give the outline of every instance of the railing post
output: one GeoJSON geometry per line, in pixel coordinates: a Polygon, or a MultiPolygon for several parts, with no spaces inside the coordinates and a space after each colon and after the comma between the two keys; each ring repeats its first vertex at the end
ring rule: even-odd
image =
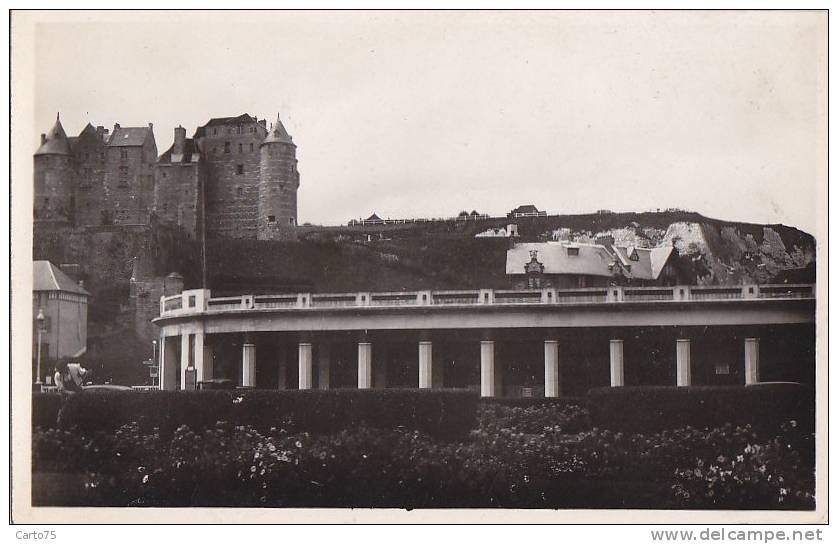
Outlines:
{"type": "Polygon", "coordinates": [[[556,294],[555,289],[541,289],[541,304],[551,304],[556,302],[556,294]]]}
{"type": "Polygon", "coordinates": [[[159,303],[159,315],[162,316],[166,313],[165,310],[165,301],[166,297],[161,295],[159,303]]]}
{"type": "Polygon", "coordinates": [[[609,286],[607,289],[607,302],[621,302],[624,300],[623,287],[617,286],[609,286]]]}
{"type": "Polygon", "coordinates": [[[301,293],[297,295],[297,308],[307,308],[311,307],[311,297],[310,293],[301,293]]]}
{"type": "Polygon", "coordinates": [[[242,298],[242,307],[246,309],[250,309],[254,308],[254,299],[253,295],[243,295],[242,298]]]}
{"type": "Polygon", "coordinates": [[[480,289],[479,292],[478,304],[494,304],[494,289],[480,289]]]}
{"type": "Polygon", "coordinates": [[[746,299],[759,298],[759,285],[743,285],[742,288],[742,298],[746,299]]]}
{"type": "Polygon", "coordinates": [[[417,304],[422,306],[427,305],[431,305],[432,301],[431,291],[419,291],[416,295],[417,304]]]}
{"type": "Polygon", "coordinates": [[[690,286],[681,285],[673,287],[673,300],[680,301],[685,300],[689,300],[691,296],[690,286]]]}
{"type": "Polygon", "coordinates": [[[356,306],[371,306],[371,297],[369,292],[361,292],[356,294],[356,306]]]}

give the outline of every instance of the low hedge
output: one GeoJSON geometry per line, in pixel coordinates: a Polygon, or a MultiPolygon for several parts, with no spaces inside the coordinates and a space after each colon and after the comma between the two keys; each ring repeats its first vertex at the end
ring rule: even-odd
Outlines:
{"type": "Polygon", "coordinates": [[[480,403],[487,404],[494,404],[513,407],[530,407],[555,406],[559,407],[570,406],[586,406],[588,400],[584,397],[482,397],[480,403]]]}
{"type": "Polygon", "coordinates": [[[476,426],[477,393],[464,390],[431,391],[414,389],[390,389],[374,390],[336,389],[331,390],[167,391],[83,393],[66,398],[59,417],[59,427],[65,429],[76,428],[82,432],[113,431],[128,423],[136,422],[142,431],[148,432],[157,427],[162,437],[170,437],[179,426],[186,425],[195,431],[214,427],[217,421],[225,421],[235,426],[246,425],[265,432],[275,428],[289,432],[332,433],[362,425],[379,429],[405,429],[421,431],[437,437],[452,437],[463,436],[476,426]]]}
{"type": "Polygon", "coordinates": [[[754,386],[699,386],[685,387],[663,386],[609,387],[591,389],[588,393],[588,408],[592,426],[616,431],[631,432],[654,432],[688,426],[703,428],[721,427],[726,424],[741,425],[750,425],[757,430],[775,430],[783,421],[794,420],[805,430],[814,432],[814,393],[812,389],[798,384],[761,384],[754,386]]]}
{"type": "Polygon", "coordinates": [[[50,428],[55,427],[62,403],[62,396],[57,393],[49,393],[33,392],[32,403],[32,428],[50,428]]]}

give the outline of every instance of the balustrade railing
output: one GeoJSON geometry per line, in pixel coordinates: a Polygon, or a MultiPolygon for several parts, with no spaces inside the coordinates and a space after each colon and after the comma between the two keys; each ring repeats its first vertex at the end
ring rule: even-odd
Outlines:
{"type": "MultiPolygon", "coordinates": [[[[297,306],[297,294],[291,295],[263,295],[254,297],[254,308],[292,308],[297,306]]],[[[213,298],[209,300],[212,302],[213,298]]]]}
{"type": "Polygon", "coordinates": [[[599,288],[524,290],[456,290],[366,293],[337,293],[250,295],[196,299],[192,291],[161,298],[161,315],[208,311],[212,312],[245,309],[291,309],[359,307],[379,307],[449,305],[574,304],[618,304],[628,302],[675,302],[759,299],[813,299],[815,295],[814,285],[802,284],[784,285],[734,286],[619,287],[599,288]],[[188,307],[183,306],[187,297],[190,301],[188,307]]]}
{"type": "Polygon", "coordinates": [[[479,291],[437,291],[432,293],[432,303],[440,305],[453,304],[478,304],[479,300],[479,291]]]}
{"type": "Polygon", "coordinates": [[[542,291],[494,291],[494,302],[500,304],[511,304],[515,303],[519,304],[524,303],[541,303],[542,299],[542,291]]]}
{"type": "Polygon", "coordinates": [[[163,305],[164,311],[169,312],[178,310],[182,309],[182,295],[174,295],[176,296],[168,297],[164,298],[163,305]]]}
{"type": "Polygon", "coordinates": [[[735,299],[742,298],[742,291],[741,287],[690,287],[689,299],[694,300],[708,300],[731,299],[735,299]]]}

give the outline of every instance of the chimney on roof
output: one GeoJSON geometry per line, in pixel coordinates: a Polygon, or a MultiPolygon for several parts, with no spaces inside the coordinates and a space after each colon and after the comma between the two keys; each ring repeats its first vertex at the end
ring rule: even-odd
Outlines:
{"type": "Polygon", "coordinates": [[[119,123],[115,123],[114,125],[114,129],[113,129],[115,133],[120,127],[120,125],[119,123]]]}
{"type": "Polygon", "coordinates": [[[267,121],[265,120],[267,119],[263,119],[258,121],[258,124],[266,128],[267,121]]]}
{"type": "Polygon", "coordinates": [[[97,136],[101,139],[106,133],[106,131],[104,128],[104,126],[97,126],[96,128],[96,132],[97,136]]]}
{"type": "Polygon", "coordinates": [[[186,132],[185,128],[180,125],[174,129],[174,141],[173,154],[183,154],[185,146],[185,142],[186,132]]]}
{"type": "Polygon", "coordinates": [[[149,130],[150,129],[154,130],[153,129],[153,123],[149,122],[151,123],[148,123],[149,130]]]}
{"type": "Polygon", "coordinates": [[[41,133],[40,138],[41,145],[42,145],[46,143],[46,135],[47,134],[41,133]]]}

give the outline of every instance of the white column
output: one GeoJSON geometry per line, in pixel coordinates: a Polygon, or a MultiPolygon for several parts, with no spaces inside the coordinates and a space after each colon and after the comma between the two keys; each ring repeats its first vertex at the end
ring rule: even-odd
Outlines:
{"type": "Polygon", "coordinates": [[[172,337],[160,336],[159,384],[161,390],[175,390],[179,364],[177,356],[177,348],[178,336],[172,337]]]}
{"type": "Polygon", "coordinates": [[[194,358],[194,362],[196,369],[196,381],[201,382],[213,379],[213,354],[212,347],[206,344],[205,339],[205,333],[200,332],[195,334],[195,340],[194,347],[195,351],[194,358]]]}
{"type": "Polygon", "coordinates": [[[318,346],[318,389],[330,389],[330,348],[329,343],[323,341],[318,346]]]}
{"type": "Polygon", "coordinates": [[[610,342],[610,367],[611,387],[624,386],[623,350],[623,340],[617,339],[612,339],[610,342]]]}
{"type": "Polygon", "coordinates": [[[419,388],[423,389],[432,388],[432,383],[433,370],[432,363],[432,342],[428,341],[419,341],[419,388]]]}
{"type": "Polygon", "coordinates": [[[759,374],[759,338],[745,338],[745,385],[759,383],[760,379],[759,374]]]}
{"type": "Polygon", "coordinates": [[[180,390],[186,390],[186,372],[189,365],[189,334],[183,334],[180,336],[181,340],[180,365],[180,390]]]}
{"type": "Polygon", "coordinates": [[[298,350],[298,374],[299,378],[298,383],[298,388],[302,390],[305,389],[311,389],[312,385],[312,343],[299,343],[298,350]]]}
{"type": "Polygon", "coordinates": [[[311,389],[311,344],[308,342],[300,342],[300,343],[297,349],[299,355],[298,358],[298,363],[299,389],[311,389]]]}
{"type": "Polygon", "coordinates": [[[242,346],[242,386],[247,387],[255,387],[256,383],[255,370],[255,345],[251,343],[244,343],[242,346]]]}
{"type": "Polygon", "coordinates": [[[491,397],[495,396],[495,373],[494,350],[494,341],[485,340],[481,342],[481,397],[491,397]]]}
{"type": "Polygon", "coordinates": [[[691,369],[690,346],[690,339],[677,339],[676,348],[676,382],[677,386],[691,386],[691,369]]]}
{"type": "Polygon", "coordinates": [[[358,389],[366,389],[372,387],[372,347],[370,342],[360,342],[358,345],[358,389]]]}
{"type": "Polygon", "coordinates": [[[545,397],[559,397],[559,364],[558,341],[552,340],[544,340],[544,346],[545,368],[545,397]]]}

